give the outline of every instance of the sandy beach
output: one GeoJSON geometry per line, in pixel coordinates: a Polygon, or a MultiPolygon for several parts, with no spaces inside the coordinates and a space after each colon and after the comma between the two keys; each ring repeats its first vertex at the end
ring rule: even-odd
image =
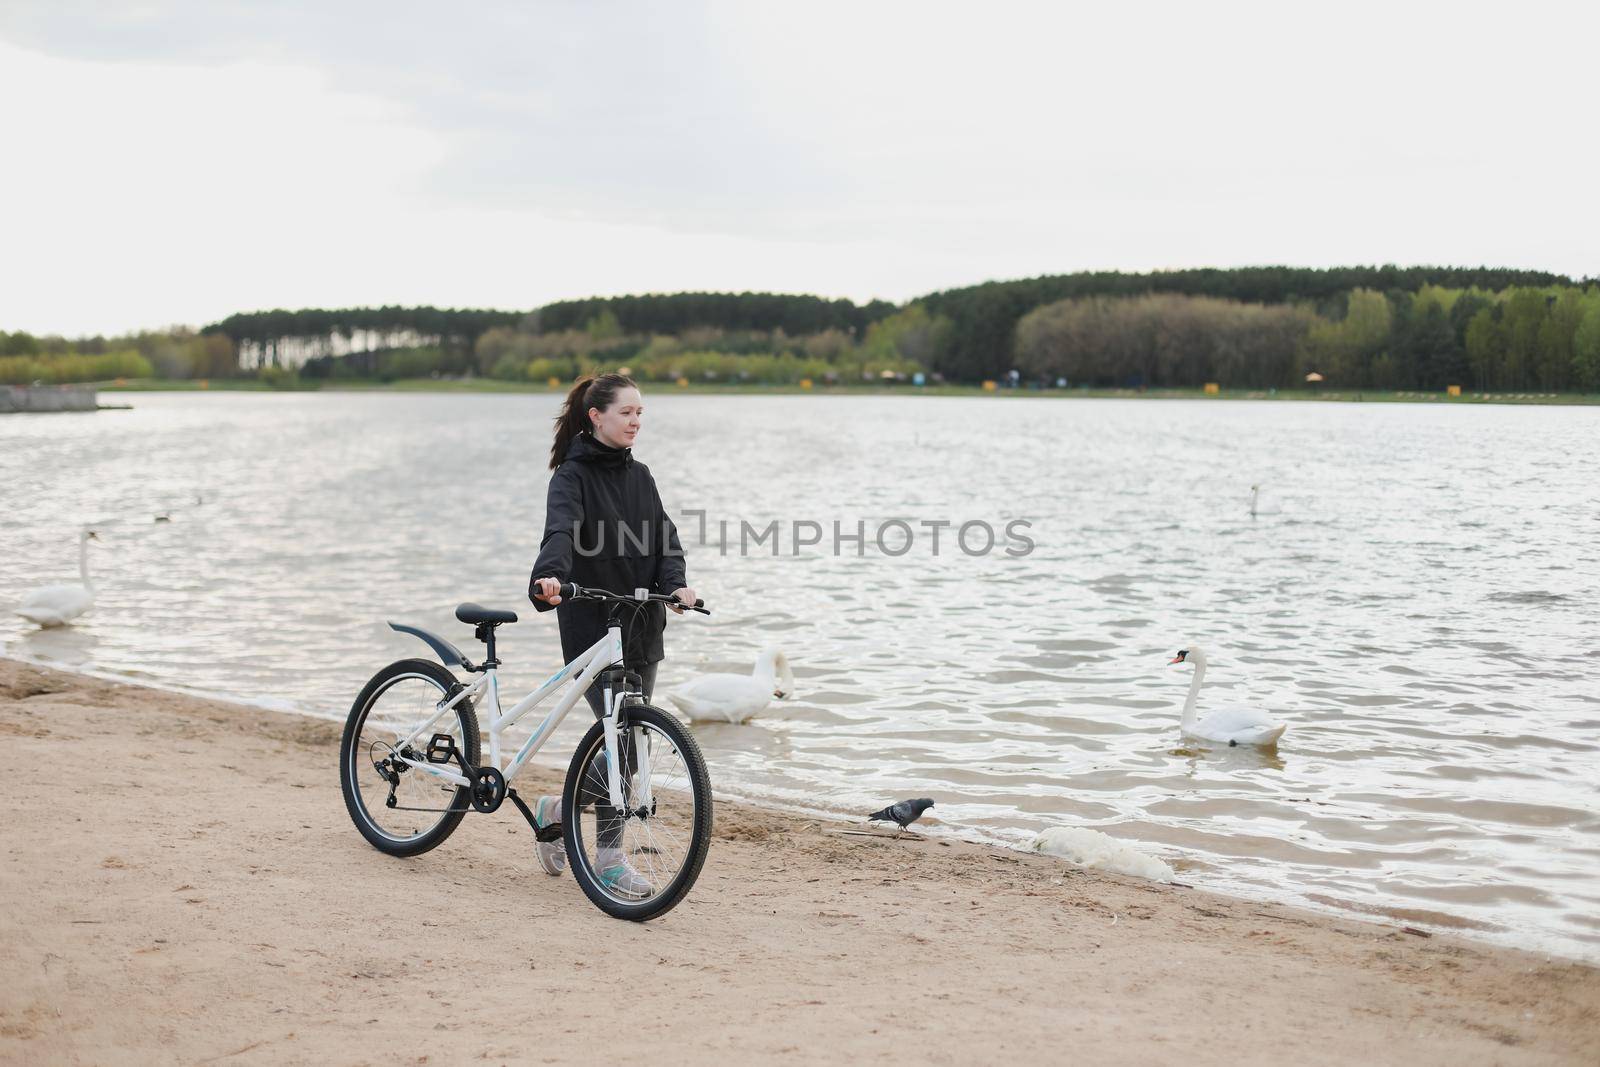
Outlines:
{"type": "Polygon", "coordinates": [[[509,804],[494,816],[471,815],[446,845],[416,860],[394,860],[369,848],[350,824],[338,791],[337,725],[0,661],[0,730],[8,765],[0,888],[0,1060],[17,1063],[394,1063],[750,1060],[970,1063],[1022,1057],[1048,1062],[1193,1063],[1592,1063],[1600,1061],[1600,971],[1571,961],[1074,869],[1058,860],[964,843],[839,835],[837,826],[722,801],[706,871],[684,905],[643,926],[607,919],[566,878],[550,879],[536,868],[529,831],[509,804]]]}

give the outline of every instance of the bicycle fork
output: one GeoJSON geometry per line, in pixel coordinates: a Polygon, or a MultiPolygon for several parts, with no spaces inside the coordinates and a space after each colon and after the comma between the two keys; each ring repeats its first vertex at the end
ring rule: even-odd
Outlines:
{"type": "Polygon", "coordinates": [[[633,796],[635,809],[625,808],[626,798],[621,774],[622,761],[621,756],[622,730],[619,724],[625,693],[606,688],[604,694],[606,712],[601,720],[607,757],[607,789],[611,806],[628,814],[649,814],[653,806],[650,753],[650,741],[642,728],[630,725],[628,728],[632,735],[632,751],[631,772],[636,784],[633,796]]]}
{"type": "Polygon", "coordinates": [[[603,691],[604,713],[601,720],[607,757],[607,786],[611,806],[627,817],[634,814],[646,817],[653,812],[654,805],[651,784],[649,741],[640,728],[629,726],[633,736],[633,774],[638,782],[635,794],[636,809],[627,809],[622,782],[619,719],[627,693],[626,682],[627,675],[623,666],[621,631],[619,627],[612,627],[614,658],[611,665],[622,676],[607,675],[603,691]],[[620,679],[621,688],[613,688],[620,679]]]}

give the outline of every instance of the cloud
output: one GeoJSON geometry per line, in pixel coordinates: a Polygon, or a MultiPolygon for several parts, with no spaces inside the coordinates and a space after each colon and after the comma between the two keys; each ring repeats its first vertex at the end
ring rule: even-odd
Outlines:
{"type": "Polygon", "coordinates": [[[0,36],[52,55],[86,60],[226,67],[247,62],[316,70],[332,90],[389,101],[405,120],[449,141],[452,152],[418,189],[443,202],[535,210],[552,217],[652,224],[669,228],[746,232],[766,215],[782,225],[772,206],[790,195],[827,196],[825,168],[808,165],[805,154],[762,114],[743,67],[733,64],[710,26],[712,10],[690,6],[487,3],[459,10],[391,3],[222,5],[169,1],[105,13],[101,5],[13,3],[0,16],[0,36]]]}
{"type": "Polygon", "coordinates": [[[478,3],[459,9],[401,2],[212,4],[188,0],[117,5],[9,0],[0,11],[0,88],[27,107],[0,110],[0,136],[33,164],[0,173],[4,202],[32,206],[18,234],[53,272],[1,266],[0,323],[60,300],[43,277],[92,282],[104,313],[193,319],[271,303],[442,302],[523,306],[596,291],[776,288],[899,300],[936,287],[1065,270],[1258,263],[1461,262],[1594,273],[1600,218],[1580,208],[1582,179],[1600,168],[1600,148],[1571,102],[1584,99],[1600,18],[1592,4],[1534,3],[1491,19],[1469,6],[1348,3],[1334,10],[1254,3],[1137,5],[900,3],[478,3]],[[95,262],[135,248],[166,288],[95,262]]]}

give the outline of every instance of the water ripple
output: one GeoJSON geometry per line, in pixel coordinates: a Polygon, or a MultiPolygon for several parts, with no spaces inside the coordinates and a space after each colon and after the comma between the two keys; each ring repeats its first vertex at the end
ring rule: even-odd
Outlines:
{"type": "MultiPolygon", "coordinates": [[[[719,787],[792,807],[859,814],[897,796],[935,794],[947,830],[1020,844],[1048,825],[1088,825],[1153,848],[1193,881],[1222,890],[1474,931],[1485,937],[1592,957],[1600,955],[1600,782],[1596,778],[1600,695],[1600,525],[1588,456],[1600,432],[1597,409],[966,399],[651,396],[642,448],[672,509],[705,508],[713,541],[698,545],[688,518],[689,574],[717,614],[672,624],[663,687],[701,671],[746,670],[762,644],[781,643],[794,665],[800,693],[756,725],[699,727],[719,787]],[[1027,557],[967,556],[950,541],[893,558],[876,548],[740,557],[714,540],[718,519],[793,522],[1027,520],[1037,549],[1027,557]],[[1213,662],[1202,704],[1255,704],[1291,723],[1276,754],[1184,743],[1176,725],[1190,675],[1165,663],[1189,642],[1204,642],[1213,662]],[[1250,485],[1263,485],[1258,516],[1247,514],[1250,485]]],[[[72,576],[77,525],[100,523],[109,549],[94,556],[99,601],[79,627],[39,633],[4,611],[0,632],[7,654],[283,704],[335,719],[381,663],[423,650],[382,623],[403,618],[472,643],[450,614],[461,599],[520,607],[542,528],[550,395],[137,395],[129,412],[0,420],[0,610],[38,583],[72,576]]],[[[506,691],[529,687],[555,667],[560,650],[552,619],[541,615],[502,632],[506,691]]],[[[564,724],[552,750],[563,761],[582,723],[564,724]]]]}

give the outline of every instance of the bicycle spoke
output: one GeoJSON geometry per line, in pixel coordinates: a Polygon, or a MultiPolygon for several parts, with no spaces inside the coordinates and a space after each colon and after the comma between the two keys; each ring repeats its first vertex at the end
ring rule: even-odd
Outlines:
{"type": "Polygon", "coordinates": [[[697,799],[686,760],[671,736],[652,723],[635,723],[628,730],[632,765],[619,768],[623,803],[619,819],[602,819],[601,807],[609,810],[609,777],[602,734],[592,743],[575,796],[588,802],[574,826],[587,865],[598,877],[599,849],[617,847],[633,874],[623,873],[616,886],[608,887],[601,878],[602,891],[622,904],[639,905],[672,890],[693,855],[697,799]],[[642,783],[639,771],[640,755],[649,759],[650,810],[643,811],[642,783]]]}
{"type": "MultiPolygon", "coordinates": [[[[438,702],[447,695],[438,682],[418,675],[402,675],[373,696],[359,725],[355,782],[358,802],[371,825],[385,837],[402,843],[425,835],[446,818],[469,807],[464,791],[428,772],[405,764],[399,757],[398,743],[434,714],[438,702]],[[385,772],[398,778],[392,782],[385,772]]],[[[432,732],[449,734],[458,748],[464,743],[458,716],[450,715],[436,723],[432,732]]],[[[409,758],[419,759],[421,749],[413,748],[409,758]]]]}

